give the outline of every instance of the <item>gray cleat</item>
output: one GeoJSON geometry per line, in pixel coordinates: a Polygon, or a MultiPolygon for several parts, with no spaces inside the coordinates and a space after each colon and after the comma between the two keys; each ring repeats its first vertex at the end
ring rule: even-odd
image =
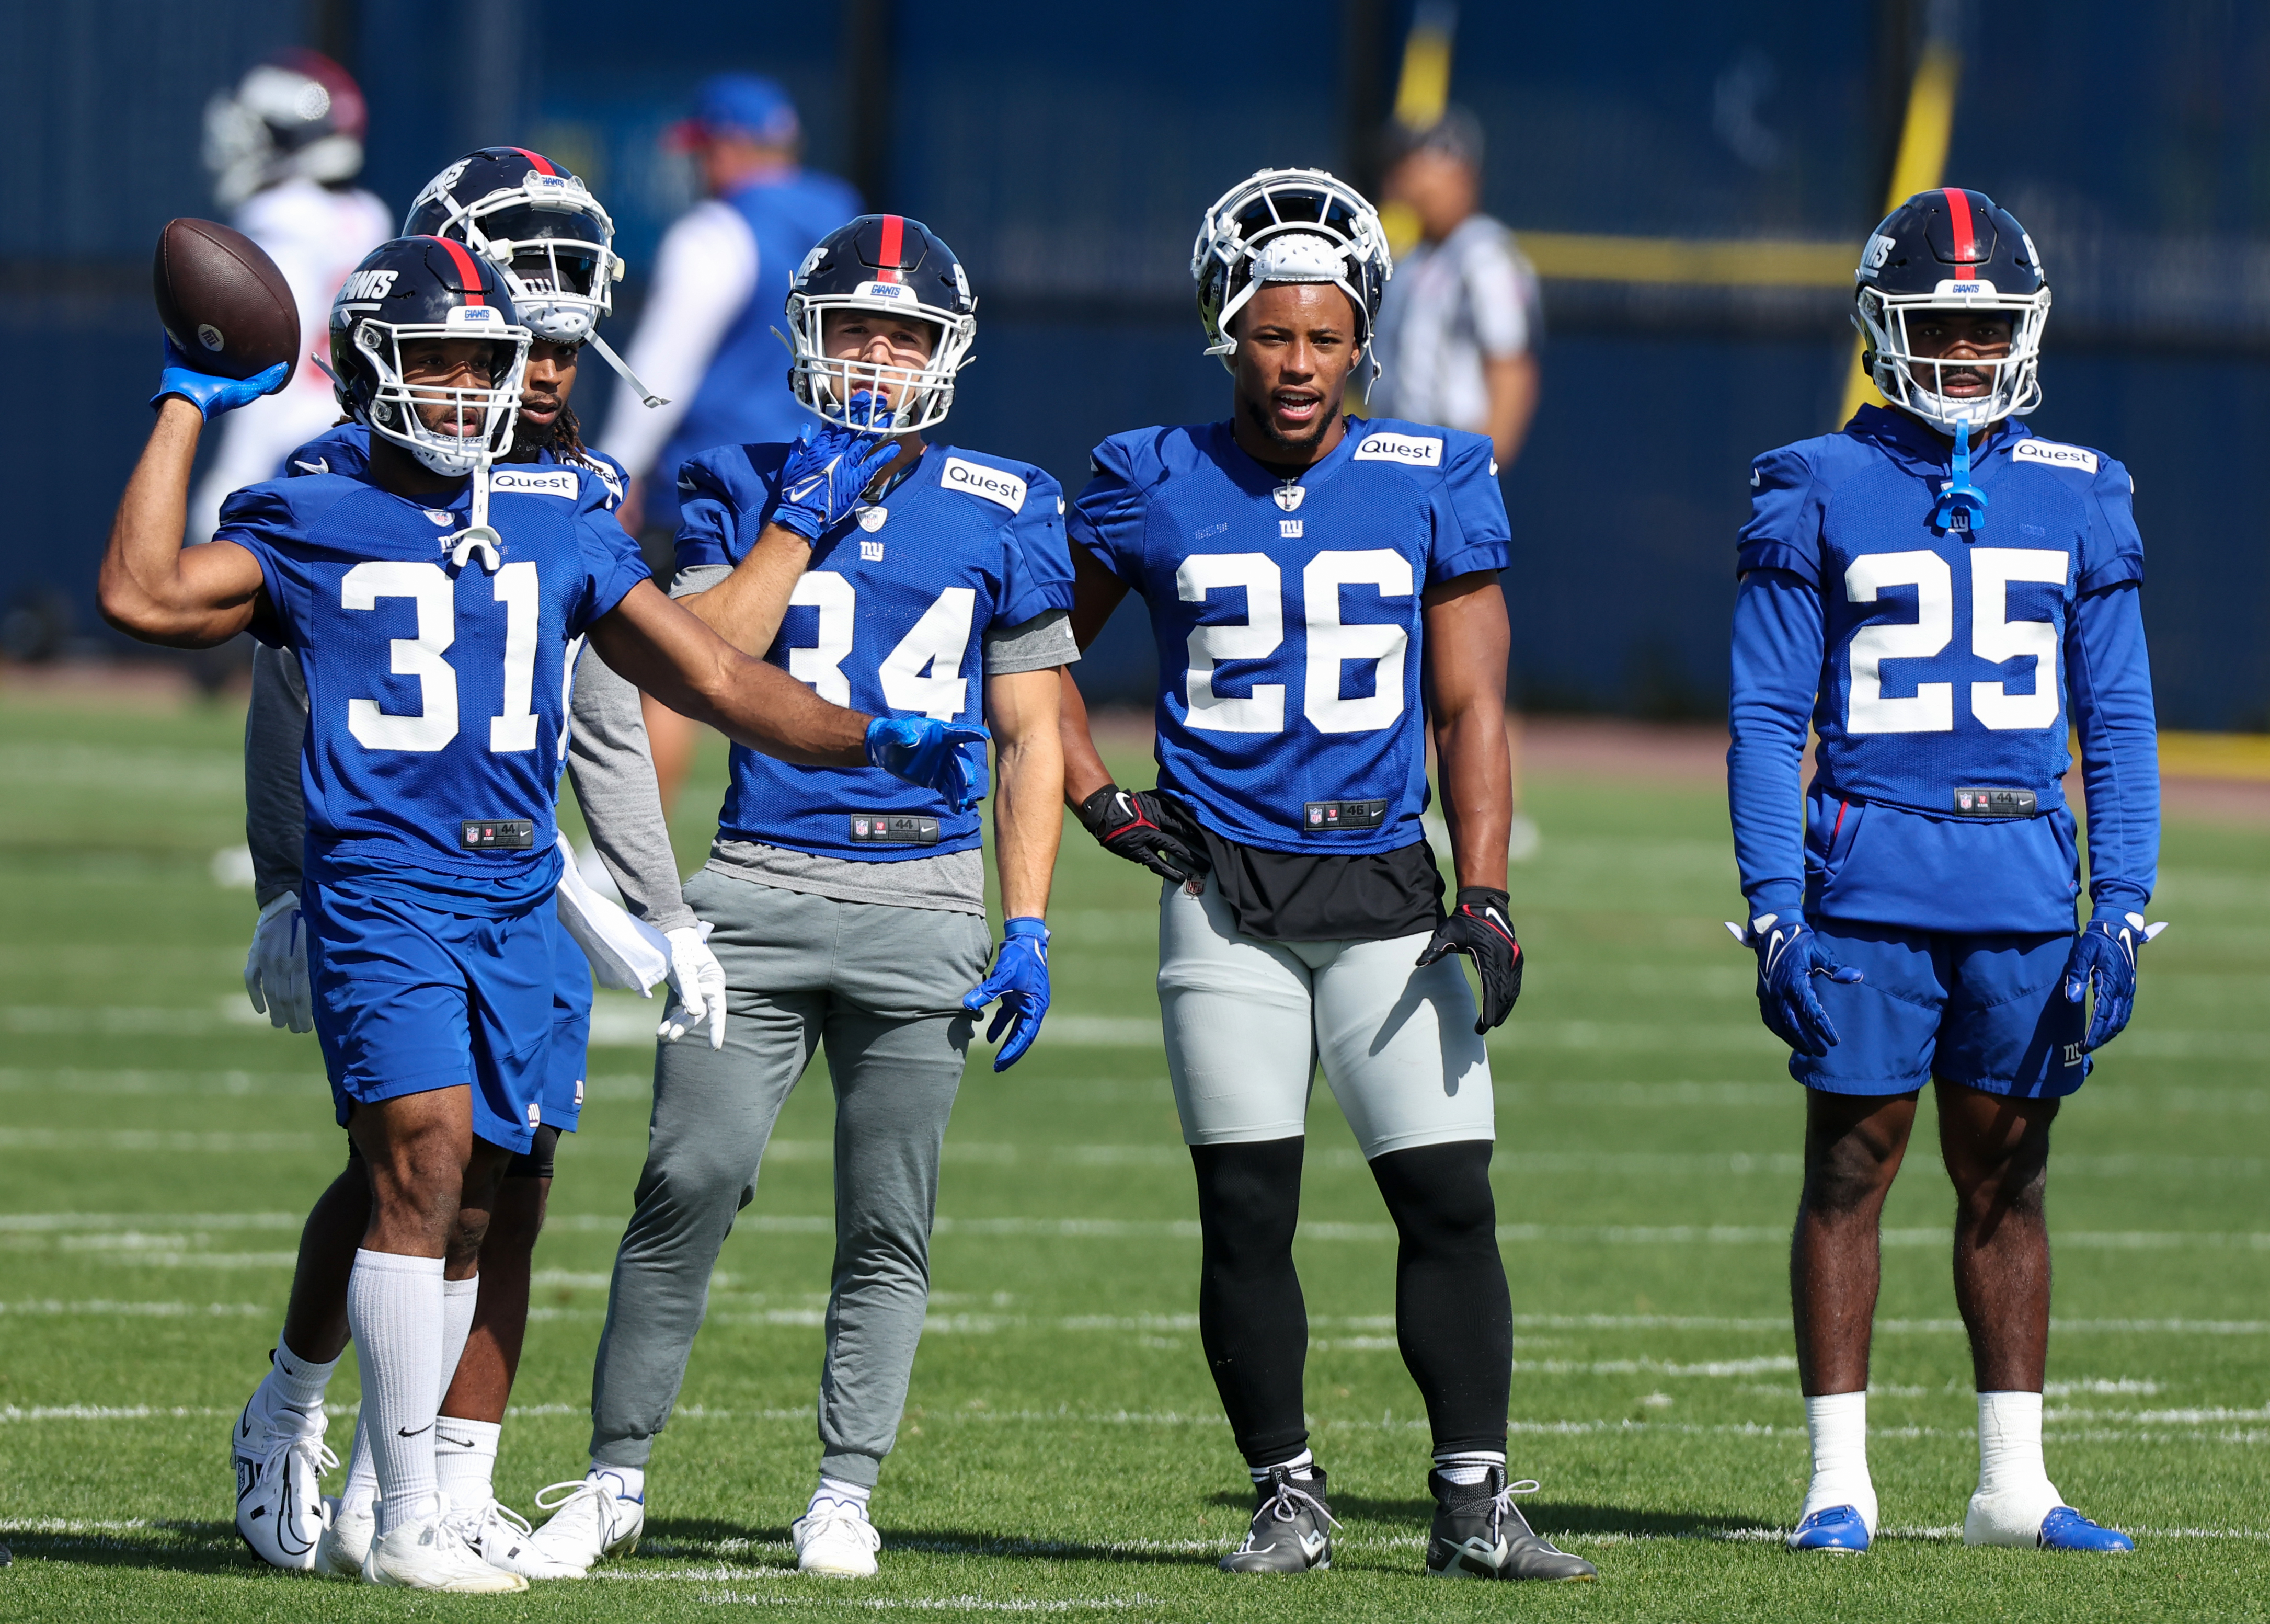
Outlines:
{"type": "Polygon", "coordinates": [[[1258,1487],[1259,1502],[1244,1543],[1219,1563],[1225,1572],[1298,1574],[1329,1568],[1331,1555],[1330,1527],[1336,1525],[1326,1503],[1326,1474],[1321,1467],[1312,1467],[1313,1477],[1297,1478],[1283,1467],[1272,1468],[1268,1483],[1258,1487]]]}
{"type": "Polygon", "coordinates": [[[1467,1486],[1449,1484],[1439,1472],[1430,1472],[1428,1483],[1438,1503],[1425,1559],[1429,1576],[1448,1578],[1569,1581],[1596,1579],[1598,1570],[1588,1560],[1562,1551],[1534,1531],[1513,1503],[1514,1495],[1537,1490],[1534,1479],[1509,1484],[1502,1467],[1492,1467],[1483,1483],[1467,1486]]]}

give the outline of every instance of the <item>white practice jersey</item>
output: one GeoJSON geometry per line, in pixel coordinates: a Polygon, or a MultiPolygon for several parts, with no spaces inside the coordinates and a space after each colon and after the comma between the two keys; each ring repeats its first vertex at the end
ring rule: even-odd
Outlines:
{"type": "Polygon", "coordinates": [[[1483,364],[1525,353],[1535,341],[1539,305],[1536,274],[1507,228],[1493,218],[1470,216],[1438,244],[1419,244],[1399,258],[1385,292],[1378,321],[1376,348],[1384,373],[1369,400],[1369,415],[1486,433],[1489,406],[1483,364]]]}

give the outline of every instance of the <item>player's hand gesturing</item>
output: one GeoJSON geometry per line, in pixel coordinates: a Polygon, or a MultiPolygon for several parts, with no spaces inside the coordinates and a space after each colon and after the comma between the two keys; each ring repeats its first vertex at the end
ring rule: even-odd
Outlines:
{"type": "Polygon", "coordinates": [[[888,410],[874,410],[875,397],[864,391],[853,397],[853,416],[864,416],[867,426],[854,428],[833,423],[807,426],[783,467],[779,486],[780,500],[771,516],[773,521],[813,542],[849,515],[877,473],[898,454],[897,442],[887,437],[894,414],[888,410]]]}
{"type": "Polygon", "coordinates": [[[1482,985],[1482,1007],[1474,1029],[1479,1034],[1498,1027],[1509,1017],[1521,992],[1524,958],[1508,915],[1509,894],[1487,887],[1461,887],[1457,893],[1456,906],[1437,926],[1428,946],[1416,962],[1423,968],[1454,953],[1468,954],[1475,960],[1482,985]]]}
{"type": "Polygon", "coordinates": [[[987,1034],[987,1042],[1000,1042],[1005,1029],[1008,1037],[993,1060],[993,1071],[1000,1073],[1023,1057],[1037,1035],[1051,998],[1047,955],[1050,937],[1043,920],[1021,916],[1005,921],[1004,938],[988,977],[963,997],[963,1007],[976,1013],[997,998],[1001,1001],[987,1034]]]}
{"type": "Polygon", "coordinates": [[[1175,832],[1176,820],[1164,808],[1156,790],[1128,790],[1109,783],[1082,801],[1075,815],[1105,849],[1178,884],[1187,885],[1203,877],[1210,865],[1202,847],[1175,832]]]}

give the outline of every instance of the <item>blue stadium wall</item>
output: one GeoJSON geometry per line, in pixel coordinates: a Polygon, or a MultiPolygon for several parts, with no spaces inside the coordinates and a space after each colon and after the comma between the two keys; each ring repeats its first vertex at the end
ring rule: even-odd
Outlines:
{"type": "MultiPolygon", "coordinates": [[[[85,647],[103,647],[91,585],[111,505],[140,444],[155,349],[146,255],[167,217],[211,211],[196,145],[201,104],[263,51],[290,42],[325,43],[350,59],[373,104],[369,183],[397,208],[439,165],[471,145],[507,139],[542,145],[592,178],[617,213],[634,269],[621,308],[634,314],[657,234],[690,195],[688,174],[654,143],[701,73],[736,66],[782,78],[805,108],[812,162],[854,176],[874,203],[926,219],[961,251],[981,295],[982,337],[951,425],[955,439],[1039,461],[1076,489],[1094,441],[1128,425],[1219,415],[1227,380],[1200,350],[1184,272],[1196,212],[1231,181],[1268,163],[1319,163],[1361,174],[1391,85],[1408,4],[1168,0],[1129,11],[1022,4],[943,9],[864,3],[760,7],[709,0],[638,8],[613,0],[230,0],[188,8],[155,0],[0,1],[0,333],[12,364],[0,426],[21,482],[0,561],[0,612],[44,597],[70,604],[85,647]]],[[[2270,12],[2233,6],[2002,0],[1970,9],[1950,174],[2016,208],[2044,249],[2058,292],[2038,430],[2107,449],[2130,463],[2152,566],[2147,600],[2163,722],[2196,728],[2270,728],[2269,555],[2248,451],[2270,416],[2270,12]]],[[[1548,281],[1543,405],[1529,447],[1504,479],[1517,542],[1506,587],[1516,629],[1516,687],[1532,707],[1679,716],[1722,712],[1732,544],[1755,451],[1830,426],[1851,344],[1836,290],[1702,290],[1548,281]]],[[[1478,111],[1491,139],[1487,206],[1520,229],[1655,236],[1858,239],[1875,217],[1922,3],[1606,1],[1589,7],[1468,4],[1459,31],[1452,94],[1478,111]]],[[[1139,699],[1151,681],[1147,636],[1123,618],[1087,669],[1092,688],[1139,699]]],[[[577,404],[597,423],[611,378],[593,368],[577,404]]]]}

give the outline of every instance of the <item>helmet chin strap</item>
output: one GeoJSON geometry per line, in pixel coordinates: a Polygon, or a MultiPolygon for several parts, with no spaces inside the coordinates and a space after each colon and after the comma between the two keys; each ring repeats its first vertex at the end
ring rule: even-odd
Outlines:
{"type": "Polygon", "coordinates": [[[671,404],[667,398],[659,397],[648,389],[612,347],[594,330],[588,340],[603,359],[639,396],[647,408],[654,409],[671,404]]]}
{"type": "Polygon", "coordinates": [[[1968,417],[1956,420],[1951,477],[1932,515],[1932,523],[1946,532],[1962,534],[1966,540],[1972,538],[1980,527],[1989,500],[1975,486],[1971,480],[1970,425],[1968,417]]]}

